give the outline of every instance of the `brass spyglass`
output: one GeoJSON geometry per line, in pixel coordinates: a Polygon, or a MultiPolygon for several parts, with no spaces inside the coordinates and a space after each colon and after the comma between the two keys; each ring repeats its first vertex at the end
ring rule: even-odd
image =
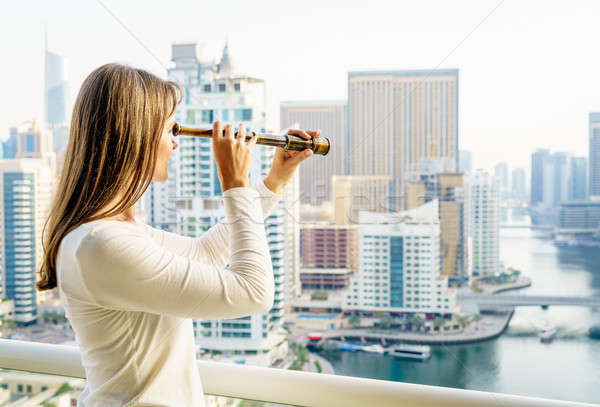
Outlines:
{"type": "MultiPolygon", "coordinates": [[[[307,149],[311,149],[314,154],[325,155],[329,152],[330,146],[330,142],[328,138],[322,137],[307,139],[298,136],[286,134],[281,135],[275,134],[260,133],[252,131],[246,134],[246,140],[250,139],[252,136],[256,135],[256,144],[278,147],[288,150],[301,151],[307,149]]],[[[213,129],[185,126],[175,123],[172,130],[173,136],[184,135],[212,138],[213,129]]],[[[234,135],[237,136],[237,131],[234,135]]]]}

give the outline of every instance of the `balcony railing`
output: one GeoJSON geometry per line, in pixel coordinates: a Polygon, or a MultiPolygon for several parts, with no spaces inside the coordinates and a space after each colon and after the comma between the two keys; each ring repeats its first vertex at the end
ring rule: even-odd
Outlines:
{"type": "MultiPolygon", "coordinates": [[[[418,407],[496,407],[500,406],[515,407],[592,407],[591,404],[519,396],[496,393],[431,386],[353,377],[233,364],[199,360],[198,366],[205,394],[301,406],[337,407],[370,406],[385,407],[389,406],[418,407]]],[[[80,378],[86,378],[82,364],[78,347],[13,340],[0,339],[0,368],[80,378]]]]}

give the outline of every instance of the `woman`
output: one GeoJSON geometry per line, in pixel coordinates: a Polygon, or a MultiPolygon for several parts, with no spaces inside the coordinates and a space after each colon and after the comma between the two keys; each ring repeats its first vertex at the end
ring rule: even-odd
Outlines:
{"type": "MultiPolygon", "coordinates": [[[[313,152],[290,153],[278,148],[269,175],[254,188],[248,186],[253,138],[246,144],[244,127],[240,124],[238,137],[234,137],[231,125],[213,124],[213,146],[227,219],[196,239],[156,229],[137,220],[134,215],[134,205],[152,181],[166,181],[169,157],[177,145],[171,132],[176,106],[181,102],[183,90],[176,82],[165,81],[145,71],[118,64],[107,64],[93,71],[83,83],[74,106],[69,142],[61,178],[44,232],[44,260],[37,285],[39,291],[58,287],[60,297],[80,348],[87,379],[86,386],[79,398],[78,406],[204,406],[202,387],[196,366],[192,318],[207,319],[235,318],[268,311],[274,299],[274,281],[263,221],[280,197],[280,192],[300,163],[313,152]]],[[[305,138],[318,136],[319,132],[289,131],[305,138]]]]}

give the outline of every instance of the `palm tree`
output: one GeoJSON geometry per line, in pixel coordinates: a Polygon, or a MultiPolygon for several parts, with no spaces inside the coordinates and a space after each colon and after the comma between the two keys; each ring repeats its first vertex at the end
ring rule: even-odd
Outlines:
{"type": "Polygon", "coordinates": [[[438,328],[440,333],[442,331],[442,327],[445,325],[446,321],[444,318],[437,316],[434,320],[434,326],[438,328]]]}
{"type": "Polygon", "coordinates": [[[355,328],[360,322],[360,317],[356,314],[354,314],[349,317],[348,322],[351,325],[355,328]]]}
{"type": "Polygon", "coordinates": [[[418,315],[414,315],[411,320],[411,325],[417,328],[417,330],[420,330],[423,325],[424,322],[422,317],[418,315]]]}
{"type": "Polygon", "coordinates": [[[393,321],[391,316],[389,315],[385,315],[380,319],[379,324],[380,322],[380,327],[385,329],[389,329],[393,321]]]}
{"type": "Polygon", "coordinates": [[[473,315],[472,319],[477,323],[476,328],[479,329],[479,322],[482,318],[482,315],[478,313],[478,314],[473,315]]]}
{"type": "Polygon", "coordinates": [[[465,316],[462,316],[458,318],[457,321],[463,330],[469,323],[469,318],[465,316]]]}

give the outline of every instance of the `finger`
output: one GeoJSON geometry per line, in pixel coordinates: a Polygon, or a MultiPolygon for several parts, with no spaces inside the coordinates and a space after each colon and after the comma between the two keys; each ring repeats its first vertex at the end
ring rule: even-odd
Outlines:
{"type": "Polygon", "coordinates": [[[307,132],[311,137],[316,138],[320,137],[321,131],[320,129],[316,130],[307,130],[307,132]]]}
{"type": "Polygon", "coordinates": [[[304,150],[298,154],[289,158],[289,161],[292,166],[297,166],[303,161],[313,155],[313,151],[309,149],[304,150]]]}
{"type": "Polygon", "coordinates": [[[217,121],[213,123],[213,130],[212,135],[213,149],[219,141],[220,141],[222,133],[221,122],[217,121]]]}
{"type": "Polygon", "coordinates": [[[305,139],[309,139],[311,138],[304,130],[298,129],[290,129],[287,134],[290,135],[294,135],[299,136],[305,139]]]}
{"type": "Polygon", "coordinates": [[[233,140],[234,138],[233,133],[233,129],[230,123],[225,126],[225,133],[223,138],[228,139],[228,138],[233,140]]]}
{"type": "Polygon", "coordinates": [[[247,147],[252,148],[256,143],[257,139],[256,134],[253,134],[251,138],[249,139],[247,143],[246,142],[247,147]]]}
{"type": "Polygon", "coordinates": [[[243,123],[239,123],[241,124],[239,125],[237,135],[235,136],[237,141],[242,143],[245,142],[246,132],[243,123]]]}

